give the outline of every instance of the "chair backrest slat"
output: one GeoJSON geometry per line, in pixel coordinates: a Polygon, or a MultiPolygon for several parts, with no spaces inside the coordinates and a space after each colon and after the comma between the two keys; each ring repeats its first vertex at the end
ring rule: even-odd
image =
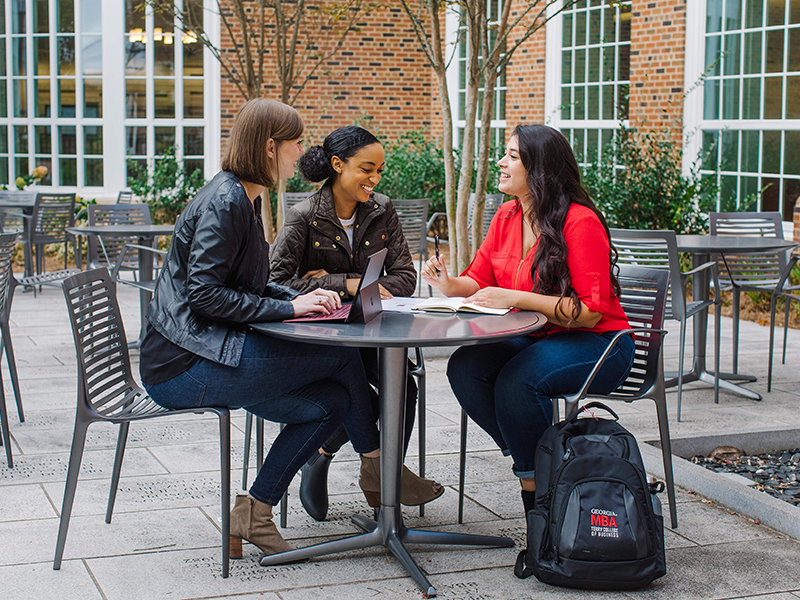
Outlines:
{"type": "Polygon", "coordinates": [[[6,304],[9,298],[13,251],[16,244],[17,237],[16,233],[5,233],[0,236],[0,311],[5,312],[7,308],[6,304]]]}
{"type": "Polygon", "coordinates": [[[422,199],[404,199],[392,200],[392,203],[398,215],[404,236],[412,254],[427,254],[427,221],[428,209],[430,200],[427,198],[422,199]]]}
{"type": "Polygon", "coordinates": [[[312,191],[310,192],[285,192],[281,194],[281,201],[284,218],[286,216],[288,209],[304,200],[316,192],[312,191]]]}
{"type": "Polygon", "coordinates": [[[80,273],[64,280],[63,287],[77,352],[80,386],[79,397],[85,408],[108,418],[121,418],[135,409],[147,396],[133,378],[124,328],[112,281],[107,269],[101,268],[80,273]]]}
{"type": "MultiPolygon", "coordinates": [[[[90,205],[88,212],[88,225],[150,225],[152,221],[149,206],[143,203],[127,204],[90,205]]],[[[104,266],[110,269],[114,266],[125,244],[138,242],[137,236],[113,237],[89,236],[89,253],[88,264],[90,268],[104,266]]],[[[128,270],[138,270],[138,255],[134,253],[128,253],[121,267],[128,270]]]]}
{"type": "MultiPolygon", "coordinates": [[[[505,195],[501,193],[499,194],[486,194],[484,203],[483,226],[483,237],[485,237],[491,224],[492,219],[503,202],[505,202],[505,195]]],[[[473,193],[469,196],[468,211],[468,229],[471,229],[472,225],[475,200],[475,194],[473,193]]]]}
{"type": "MultiPolygon", "coordinates": [[[[661,329],[663,325],[667,291],[670,273],[664,269],[656,269],[621,264],[618,278],[622,291],[620,301],[631,328],[661,329]]],[[[635,351],[634,362],[630,374],[624,383],[612,395],[622,399],[635,396],[642,390],[646,390],[653,385],[660,372],[661,349],[663,334],[644,332],[635,334],[635,351]]]]}
{"type": "MultiPolygon", "coordinates": [[[[750,253],[740,255],[728,254],[715,256],[718,263],[719,277],[723,286],[730,286],[734,284],[773,287],[779,282],[780,275],[788,260],[786,253],[750,253]]],[[[754,213],[710,213],[709,227],[711,235],[730,236],[771,237],[784,239],[781,214],[776,211],[754,213]]]]}
{"type": "Polygon", "coordinates": [[[73,225],[74,221],[75,194],[38,193],[33,212],[31,238],[33,243],[42,243],[47,244],[67,241],[65,229],[73,225]]]}
{"type": "Polygon", "coordinates": [[[129,203],[133,203],[133,191],[119,191],[117,199],[117,204],[129,203]]]}

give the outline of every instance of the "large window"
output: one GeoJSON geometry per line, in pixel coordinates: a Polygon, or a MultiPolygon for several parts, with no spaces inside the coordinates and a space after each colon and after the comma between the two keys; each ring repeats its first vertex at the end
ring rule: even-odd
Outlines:
{"type": "MultiPolygon", "coordinates": [[[[208,90],[217,89],[218,67],[207,64],[203,46],[192,32],[182,32],[164,13],[138,9],[140,0],[0,0],[0,184],[13,188],[16,177],[29,174],[38,164],[48,167],[48,176],[39,185],[78,192],[89,197],[116,197],[117,192],[127,186],[127,157],[150,163],[170,148],[193,169],[216,169],[218,161],[208,159],[208,147],[217,142],[218,133],[208,137],[209,123],[218,124],[218,98],[209,98],[208,90]]],[[[216,37],[219,23],[207,17],[204,28],[216,37]]],[[[182,0],[194,3],[201,9],[205,0],[182,0]]]]}
{"type": "MultiPolygon", "coordinates": [[[[455,127],[456,137],[456,143],[459,144],[463,136],[466,115],[467,61],[467,29],[459,24],[457,32],[457,60],[453,62],[457,72],[457,95],[455,127]]],[[[493,116],[490,125],[492,134],[491,143],[500,149],[504,148],[506,123],[505,118],[506,74],[504,70],[499,75],[495,85],[494,104],[493,116]]],[[[496,36],[496,32],[494,28],[502,12],[503,0],[487,0],[487,7],[489,26],[490,45],[494,47],[496,36]]],[[[480,130],[481,126],[482,102],[483,88],[479,88],[476,128],[480,130]]],[[[476,153],[478,148],[476,143],[476,153]]]]}
{"type": "Polygon", "coordinates": [[[696,73],[698,80],[703,79],[702,98],[695,98],[694,105],[688,103],[687,114],[698,120],[701,136],[697,143],[704,153],[703,171],[707,176],[720,178],[720,210],[764,210],[781,211],[784,219],[791,221],[794,202],[800,194],[800,2],[785,0],[705,0],[701,16],[703,48],[702,74],[696,73]]]}
{"type": "Polygon", "coordinates": [[[579,160],[587,160],[599,154],[603,146],[610,141],[613,132],[628,116],[630,77],[630,62],[631,2],[601,2],[597,0],[583,0],[566,9],[548,24],[548,57],[557,56],[558,60],[548,59],[548,84],[546,92],[546,118],[551,125],[562,130],[570,141],[579,160]]]}

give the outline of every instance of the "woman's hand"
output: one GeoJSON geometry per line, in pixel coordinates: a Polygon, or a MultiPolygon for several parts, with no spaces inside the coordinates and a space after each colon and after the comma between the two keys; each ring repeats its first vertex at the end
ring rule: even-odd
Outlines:
{"type": "Polygon", "coordinates": [[[301,277],[301,279],[320,278],[330,274],[324,269],[320,268],[321,269],[311,270],[309,271],[301,277]]]}
{"type": "Polygon", "coordinates": [[[393,294],[386,289],[383,285],[379,284],[379,288],[380,294],[381,299],[391,299],[393,298],[393,294]]]}
{"type": "Polygon", "coordinates": [[[321,289],[317,289],[313,291],[299,296],[291,301],[294,308],[295,317],[302,316],[311,312],[320,312],[326,315],[341,307],[341,301],[338,294],[333,291],[321,289]]]}
{"type": "Polygon", "coordinates": [[[473,303],[480,306],[495,308],[511,308],[515,307],[515,302],[516,296],[515,291],[497,287],[486,287],[478,291],[470,296],[465,298],[464,303],[473,303]]]}
{"type": "Polygon", "coordinates": [[[445,262],[441,257],[433,256],[424,265],[421,271],[422,279],[429,285],[441,291],[447,288],[450,282],[450,279],[445,262]]]}

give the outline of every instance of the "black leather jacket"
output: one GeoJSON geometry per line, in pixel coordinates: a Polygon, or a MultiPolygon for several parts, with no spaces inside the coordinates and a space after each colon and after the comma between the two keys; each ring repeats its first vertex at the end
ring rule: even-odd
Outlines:
{"type": "Polygon", "coordinates": [[[385,271],[378,282],[395,296],[411,296],[416,288],[417,276],[398,216],[389,198],[374,192],[368,202],[357,204],[353,235],[353,248],[351,248],[346,232],[336,214],[331,185],[327,182],[318,192],[288,210],[285,221],[271,249],[270,258],[271,265],[270,280],[290,287],[303,293],[319,288],[334,290],[344,299],[349,299],[346,286],[346,279],[360,279],[368,256],[384,248],[389,249],[383,266],[385,271]],[[301,279],[306,272],[324,268],[329,274],[319,278],[301,279]]]}
{"type": "Polygon", "coordinates": [[[294,308],[289,301],[299,294],[291,289],[268,282],[269,270],[269,246],[265,240],[261,221],[255,218],[253,207],[236,175],[223,171],[216,175],[187,206],[178,219],[164,268],[157,282],[154,294],[146,315],[151,325],[174,344],[204,358],[230,366],[238,366],[244,343],[247,323],[283,320],[294,316],[294,308]]]}

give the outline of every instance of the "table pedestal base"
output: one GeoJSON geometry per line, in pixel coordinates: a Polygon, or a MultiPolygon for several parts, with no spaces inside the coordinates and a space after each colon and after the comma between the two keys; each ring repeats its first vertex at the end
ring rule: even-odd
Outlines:
{"type": "MultiPolygon", "coordinates": [[[[756,381],[756,377],[748,375],[735,374],[731,373],[720,373],[719,384],[720,389],[726,390],[756,401],[762,400],[762,396],[758,393],[735,384],[733,381],[752,382],[756,381]]],[[[713,386],[715,377],[713,372],[702,370],[696,368],[689,372],[683,374],[683,384],[699,381],[713,386]]],[[[673,372],[664,374],[670,379],[666,379],[665,384],[667,388],[673,387],[677,385],[677,372],[673,372]]]]}
{"type": "Polygon", "coordinates": [[[424,594],[429,597],[435,596],[437,592],[405,547],[403,543],[445,545],[465,545],[499,547],[513,547],[514,543],[511,538],[407,529],[403,522],[400,506],[382,506],[377,521],[358,515],[352,517],[353,522],[366,531],[366,533],[277,554],[262,557],[260,561],[261,566],[271,566],[334,553],[383,545],[390,550],[416,582],[424,594]]]}

